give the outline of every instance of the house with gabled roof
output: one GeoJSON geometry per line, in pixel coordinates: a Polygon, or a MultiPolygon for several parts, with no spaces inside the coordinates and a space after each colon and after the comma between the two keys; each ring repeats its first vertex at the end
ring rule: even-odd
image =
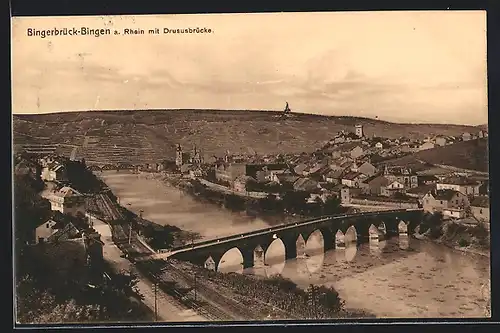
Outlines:
{"type": "Polygon", "coordinates": [[[350,187],[359,187],[359,183],[364,179],[367,177],[362,174],[358,172],[356,172],[350,171],[343,175],[341,181],[342,184],[347,186],[350,187]]]}
{"type": "Polygon", "coordinates": [[[430,191],[423,197],[422,202],[424,211],[431,212],[442,212],[443,209],[454,208],[458,209],[459,208],[464,210],[468,208],[470,204],[468,197],[464,194],[458,191],[448,189],[444,190],[440,190],[430,191]]]}
{"type": "Polygon", "coordinates": [[[370,177],[374,175],[378,172],[378,169],[370,163],[368,162],[364,162],[357,168],[357,172],[361,173],[368,177],[370,177]]]}
{"type": "Polygon", "coordinates": [[[62,214],[58,212],[56,212],[49,218],[35,229],[35,237],[34,242],[35,244],[42,243],[55,243],[57,242],[75,238],[80,236],[80,231],[72,222],[70,217],[62,214]]]}
{"type": "Polygon", "coordinates": [[[381,175],[375,175],[373,176],[368,178],[363,181],[367,186],[363,188],[363,192],[366,194],[377,196],[382,195],[383,191],[383,190],[390,182],[388,179],[381,175]]]}
{"type": "Polygon", "coordinates": [[[354,159],[361,158],[359,157],[363,156],[364,152],[363,148],[359,146],[357,146],[352,149],[351,149],[350,153],[350,157],[354,159]]]}
{"type": "Polygon", "coordinates": [[[487,196],[476,196],[472,201],[470,205],[472,215],[477,219],[481,221],[489,222],[490,220],[490,206],[489,197],[487,196]]]}
{"type": "Polygon", "coordinates": [[[276,176],[278,183],[282,185],[291,184],[295,183],[300,177],[296,175],[288,174],[280,174],[276,176]]]}
{"type": "Polygon", "coordinates": [[[297,175],[304,175],[304,174],[308,168],[308,165],[304,163],[301,163],[297,165],[293,168],[293,170],[297,175]]]}
{"type": "Polygon", "coordinates": [[[407,196],[417,198],[421,200],[425,195],[431,191],[436,189],[436,185],[431,183],[432,184],[422,184],[417,187],[408,189],[405,192],[407,196]]]}
{"type": "Polygon", "coordinates": [[[47,197],[51,205],[51,210],[60,212],[64,214],[68,214],[74,216],[81,215],[85,216],[86,211],[85,206],[85,196],[81,193],[74,189],[68,186],[65,186],[61,188],[50,193],[47,197]]]}
{"type": "Polygon", "coordinates": [[[418,186],[418,177],[416,173],[411,169],[406,167],[398,166],[394,166],[390,167],[386,166],[384,170],[384,176],[391,181],[396,181],[403,184],[407,188],[413,188],[418,186]]]}
{"type": "Polygon", "coordinates": [[[42,168],[40,176],[43,181],[52,182],[64,182],[68,180],[66,169],[64,165],[63,164],[56,161],[51,161],[53,162],[48,163],[42,168]]]}
{"type": "Polygon", "coordinates": [[[318,189],[319,183],[316,181],[312,179],[304,177],[302,177],[298,179],[293,183],[293,187],[295,191],[303,191],[310,192],[315,190],[318,189]]]}
{"type": "Polygon", "coordinates": [[[477,181],[463,177],[447,177],[437,182],[437,189],[439,190],[446,189],[450,189],[461,192],[466,195],[474,196],[479,194],[481,183],[477,181]]]}
{"type": "Polygon", "coordinates": [[[343,170],[339,169],[335,169],[337,170],[331,170],[327,173],[323,175],[323,180],[327,182],[328,183],[334,184],[338,184],[341,183],[342,176],[343,174],[343,170]]]}

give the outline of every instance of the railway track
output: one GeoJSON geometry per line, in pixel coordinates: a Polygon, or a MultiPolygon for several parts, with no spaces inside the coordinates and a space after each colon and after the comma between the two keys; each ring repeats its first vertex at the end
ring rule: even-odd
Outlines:
{"type": "MultiPolygon", "coordinates": [[[[152,281],[157,281],[158,285],[161,290],[177,299],[180,304],[192,309],[205,318],[215,321],[230,321],[235,319],[233,315],[228,314],[217,306],[202,299],[207,297],[200,297],[195,301],[190,293],[194,289],[190,277],[186,277],[186,275],[182,275],[177,271],[172,271],[170,266],[165,262],[155,260],[153,261],[144,261],[137,265],[140,270],[152,281]],[[168,277],[165,277],[164,272],[168,269],[168,277]]],[[[199,285],[197,285],[197,290],[200,291],[199,285]]]]}
{"type": "Polygon", "coordinates": [[[128,224],[115,224],[111,226],[112,232],[113,242],[125,253],[131,256],[140,256],[151,255],[151,251],[139,241],[137,239],[137,235],[135,231],[132,231],[131,239],[129,245],[129,231],[128,224]]]}
{"type": "MultiPolygon", "coordinates": [[[[228,298],[223,295],[204,285],[203,282],[198,282],[196,287],[205,298],[231,311],[237,318],[229,315],[213,304],[207,302],[207,310],[212,311],[217,316],[222,316],[226,320],[232,320],[236,319],[249,320],[254,318],[247,308],[243,306],[238,302],[228,298]]],[[[189,286],[193,282],[193,277],[181,270],[166,262],[165,270],[168,270],[169,273],[174,276],[175,280],[180,280],[185,281],[189,286]]]]}

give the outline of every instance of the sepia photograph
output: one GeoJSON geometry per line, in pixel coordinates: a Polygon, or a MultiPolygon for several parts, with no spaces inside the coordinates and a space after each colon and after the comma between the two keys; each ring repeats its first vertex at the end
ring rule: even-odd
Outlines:
{"type": "Polygon", "coordinates": [[[470,319],[491,318],[490,230],[486,11],[393,11],[21,17],[11,18],[12,121],[14,300],[15,324],[216,323],[361,320],[470,319]]]}

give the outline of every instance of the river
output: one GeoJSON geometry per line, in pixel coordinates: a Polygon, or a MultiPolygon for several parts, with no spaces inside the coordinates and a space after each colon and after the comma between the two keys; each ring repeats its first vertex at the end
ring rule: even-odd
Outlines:
{"type": "MultiPolygon", "coordinates": [[[[256,255],[255,268],[243,271],[240,252],[235,249],[228,251],[221,260],[219,271],[227,272],[231,271],[268,276],[279,273],[304,288],[311,284],[333,286],[345,301],[348,308],[363,309],[381,318],[486,318],[487,292],[490,281],[490,258],[455,251],[444,246],[417,240],[404,235],[358,245],[346,241],[346,245],[324,253],[321,233],[315,231],[306,242],[299,240],[298,247],[301,255],[297,259],[284,261],[284,247],[280,240],[274,241],[263,256],[256,255]]],[[[262,219],[249,217],[241,213],[233,213],[215,205],[202,203],[157,179],[151,177],[123,172],[106,171],[101,174],[102,178],[120,200],[122,204],[137,213],[142,209],[144,218],[160,224],[168,224],[199,233],[204,239],[220,237],[267,227],[269,223],[262,219]]]]}

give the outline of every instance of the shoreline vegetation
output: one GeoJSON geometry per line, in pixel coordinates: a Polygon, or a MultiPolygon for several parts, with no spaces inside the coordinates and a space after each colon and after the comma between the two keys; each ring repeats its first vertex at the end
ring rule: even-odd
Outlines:
{"type": "MultiPolygon", "coordinates": [[[[81,274],[70,265],[71,269],[60,271],[57,265],[63,260],[73,262],[72,254],[64,251],[62,258],[56,259],[52,256],[47,256],[44,260],[34,259],[35,247],[24,246],[32,234],[32,230],[47,218],[51,208],[46,199],[41,198],[40,194],[43,189],[43,184],[39,177],[15,176],[15,194],[16,261],[17,321],[24,323],[38,323],[120,321],[126,320],[145,321],[152,320],[152,311],[141,302],[142,296],[136,290],[137,277],[127,272],[114,272],[108,266],[105,271],[112,275],[112,279],[96,292],[92,290],[82,290],[77,281],[81,278],[81,274]],[[102,301],[104,295],[111,301],[105,304],[102,301]],[[34,261],[42,265],[29,265],[34,261]],[[47,270],[50,265],[54,266],[47,270]]],[[[365,318],[374,316],[363,311],[344,310],[344,303],[334,289],[312,286],[307,290],[300,289],[292,282],[281,277],[266,278],[230,273],[212,272],[203,268],[180,262],[179,265],[188,271],[196,270],[201,276],[212,277],[206,281],[216,288],[225,288],[249,307],[262,302],[261,297],[266,296],[258,290],[265,290],[269,308],[275,312],[269,313],[279,319],[279,309],[292,316],[301,315],[310,318],[365,318]],[[305,310],[314,307],[318,308],[319,303],[321,311],[305,310]]],[[[485,250],[489,245],[489,231],[486,236],[482,227],[466,227],[453,223],[444,223],[435,214],[425,218],[416,233],[434,242],[441,242],[464,248],[470,245],[481,247],[485,250]]],[[[196,235],[174,226],[161,226],[145,219],[119,204],[115,195],[109,190],[109,194],[116,209],[122,212],[126,219],[130,219],[134,228],[140,227],[140,235],[158,245],[170,244],[172,246],[177,242],[193,241],[196,235]]],[[[70,184],[84,193],[98,193],[108,186],[100,179],[87,169],[83,160],[81,166],[75,163],[71,177],[70,184]]],[[[153,175],[156,179],[186,191],[181,183],[164,175],[153,175]]],[[[295,204],[298,198],[290,198],[291,206],[295,206],[296,217],[309,213],[295,204]]],[[[339,210],[339,204],[332,201],[327,209],[339,210]]],[[[238,202],[232,202],[239,212],[244,210],[238,202]]],[[[265,205],[261,205],[259,213],[268,211],[265,205]]],[[[198,191],[204,191],[199,187],[193,187],[198,191]]],[[[326,213],[324,207],[320,213],[326,213]]]]}
{"type": "MultiPolygon", "coordinates": [[[[247,307],[250,312],[260,317],[259,319],[309,319],[350,318],[375,318],[374,314],[362,309],[346,309],[344,300],[340,298],[338,292],[333,288],[311,285],[305,290],[297,286],[294,282],[279,275],[268,277],[262,277],[254,275],[246,275],[235,273],[225,273],[215,272],[189,263],[176,260],[171,260],[177,268],[192,276],[196,272],[197,276],[202,277],[206,280],[205,284],[217,290],[224,290],[224,295],[229,294],[239,303],[247,307]]],[[[169,186],[175,187],[192,195],[194,193],[189,191],[190,186],[182,186],[182,180],[162,175],[150,174],[157,180],[165,183],[169,186]]],[[[193,195],[194,198],[203,199],[193,195]]],[[[175,296],[176,292],[171,294],[175,296]]]]}
{"type": "MultiPolygon", "coordinates": [[[[426,241],[445,246],[465,254],[478,255],[490,257],[490,241],[489,232],[482,222],[474,226],[466,226],[450,220],[444,220],[442,215],[438,213],[432,214],[426,213],[422,222],[412,235],[415,239],[426,241]]],[[[203,193],[196,195],[190,180],[184,180],[177,176],[149,173],[147,174],[168,186],[172,186],[181,190],[195,198],[203,200],[203,193]]],[[[310,216],[296,214],[295,216],[283,214],[281,218],[292,220],[287,222],[292,222],[310,216]]],[[[265,214],[265,210],[259,212],[259,217],[266,218],[265,214]]],[[[204,187],[196,186],[198,191],[204,187]]],[[[204,193],[216,192],[212,190],[209,190],[204,193]]],[[[339,205],[339,203],[333,203],[333,205],[339,205]]],[[[205,200],[209,202],[213,200],[205,200]]]]}
{"type": "Polygon", "coordinates": [[[475,225],[466,225],[458,223],[452,220],[444,220],[441,213],[425,213],[423,221],[415,230],[414,237],[419,240],[431,242],[435,244],[442,245],[454,250],[469,255],[478,255],[490,258],[490,232],[486,227],[484,223],[479,223],[475,225]]]}
{"type": "MultiPolygon", "coordinates": [[[[438,214],[425,214],[424,219],[420,226],[412,233],[412,237],[419,240],[445,246],[451,249],[462,252],[465,255],[479,255],[489,257],[489,232],[481,223],[477,226],[469,227],[464,226],[452,221],[443,221],[442,215],[438,214]]],[[[252,275],[244,275],[236,273],[217,273],[216,276],[225,277],[209,282],[218,288],[230,288],[229,293],[236,293],[238,298],[244,299],[250,297],[248,294],[240,295],[242,288],[240,284],[244,285],[243,281],[251,280],[250,285],[257,284],[253,280],[264,281],[269,279],[252,275]],[[226,280],[234,281],[231,283],[226,280]],[[240,280],[239,284],[235,281],[240,280]]],[[[179,177],[150,173],[151,177],[163,183],[168,186],[174,187],[184,191],[187,186],[189,189],[188,181],[183,180],[179,177]]],[[[343,304],[342,311],[336,314],[335,318],[375,318],[376,316],[364,309],[345,309],[343,304]]],[[[279,280],[284,280],[283,285],[294,285],[294,283],[278,275],[270,278],[269,278],[270,289],[279,280]]],[[[200,267],[188,267],[193,265],[187,263],[183,263],[184,267],[183,269],[192,274],[192,270],[201,270],[207,274],[207,270],[200,267]]],[[[278,307],[278,310],[269,312],[267,319],[280,318],[280,311],[286,311],[278,307]]],[[[289,291],[289,296],[297,302],[301,303],[301,297],[296,295],[294,291],[289,291]]],[[[256,298],[253,303],[245,300],[246,304],[255,304],[256,298]]],[[[191,197],[199,199],[196,195],[191,197]]],[[[309,291],[301,289],[305,293],[309,291]]],[[[266,287],[259,286],[261,289],[266,287]]]]}
{"type": "Polygon", "coordinates": [[[353,318],[375,318],[375,315],[364,310],[358,309],[347,309],[344,302],[334,288],[330,287],[311,285],[305,289],[298,287],[294,282],[279,275],[265,277],[254,275],[245,275],[237,273],[223,273],[211,271],[187,262],[171,260],[172,264],[187,274],[202,277],[205,284],[219,290],[224,290],[223,294],[237,301],[247,308],[250,313],[261,317],[257,319],[330,319],[353,318]]]}

